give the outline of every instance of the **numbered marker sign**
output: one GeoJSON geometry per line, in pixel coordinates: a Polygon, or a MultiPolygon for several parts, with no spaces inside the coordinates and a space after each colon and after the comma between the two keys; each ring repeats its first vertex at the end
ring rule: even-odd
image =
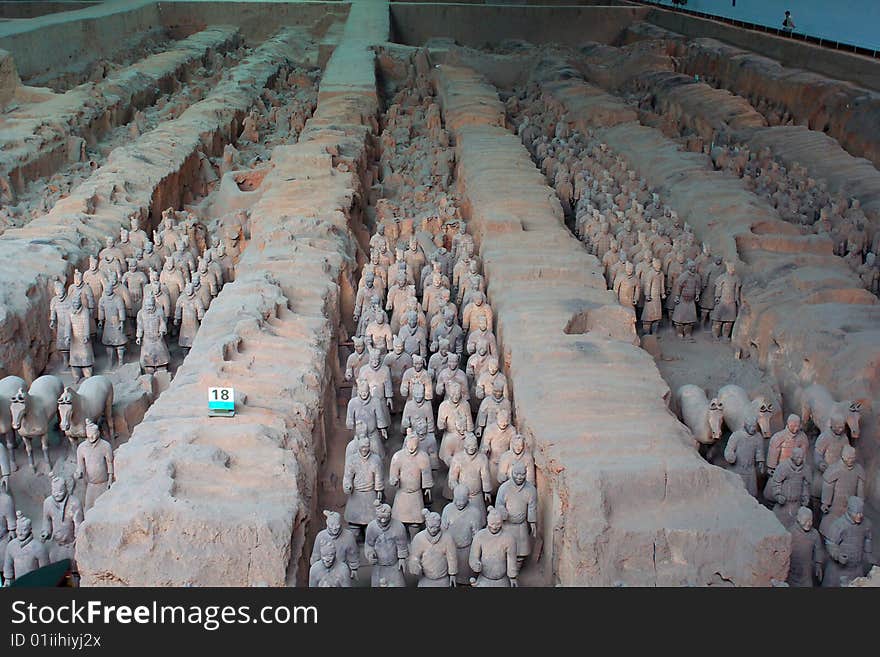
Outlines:
{"type": "Polygon", "coordinates": [[[210,416],[233,416],[235,411],[234,393],[234,389],[230,387],[210,387],[208,390],[208,408],[210,416]]]}

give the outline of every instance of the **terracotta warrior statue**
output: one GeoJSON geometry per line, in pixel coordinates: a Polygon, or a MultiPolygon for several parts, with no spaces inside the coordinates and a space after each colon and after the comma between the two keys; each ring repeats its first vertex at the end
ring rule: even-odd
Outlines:
{"type": "Polygon", "coordinates": [[[51,538],[53,544],[49,550],[50,563],[68,559],[74,564],[72,570],[76,571],[74,559],[76,536],[80,526],[84,519],[83,509],[79,499],[69,493],[65,480],[59,477],[53,477],[51,484],[51,494],[43,501],[43,528],[41,532],[41,540],[45,542],[51,538]]]}
{"type": "Polygon", "coordinates": [[[467,433],[462,444],[462,448],[455,452],[451,459],[447,481],[444,491],[444,496],[448,499],[452,498],[454,488],[460,484],[466,485],[470,492],[470,502],[483,513],[487,505],[491,503],[492,489],[488,458],[483,452],[479,451],[479,443],[473,433],[467,433]]]}
{"type": "Polygon", "coordinates": [[[73,282],[68,289],[68,296],[72,299],[74,297],[79,296],[90,320],[89,330],[91,335],[95,335],[95,319],[97,311],[97,300],[103,291],[103,282],[100,283],[100,293],[96,296],[91,286],[85,280],[83,273],[79,269],[75,269],[73,277],[73,282]]]}
{"type": "Polygon", "coordinates": [[[684,271],[677,277],[673,291],[674,301],[674,309],[671,318],[679,338],[691,338],[694,324],[697,320],[696,304],[699,300],[699,296],[701,289],[701,280],[694,261],[690,260],[686,265],[684,271]]]}
{"type": "Polygon", "coordinates": [[[406,400],[401,393],[401,384],[404,373],[413,366],[412,357],[404,349],[404,342],[399,338],[395,336],[393,343],[393,350],[384,356],[383,365],[388,368],[391,376],[391,383],[393,395],[393,404],[392,409],[398,412],[405,407],[406,400]]]}
{"type": "Polygon", "coordinates": [[[69,342],[70,334],[70,321],[71,307],[70,298],[63,282],[55,280],[54,285],[55,296],[50,301],[49,327],[54,330],[56,335],[55,348],[62,356],[64,368],[68,367],[70,346],[69,342]]]}
{"type": "Polygon", "coordinates": [[[753,497],[757,497],[758,493],[757,475],[763,475],[765,470],[764,439],[758,431],[757,417],[750,415],[744,419],[743,428],[734,432],[730,437],[724,451],[724,458],[731,467],[727,468],[740,475],[747,490],[753,497]]]}
{"type": "Polygon", "coordinates": [[[498,471],[501,458],[510,448],[513,439],[516,435],[516,430],[510,423],[510,413],[505,409],[499,409],[496,415],[495,422],[486,428],[482,436],[481,451],[487,456],[492,494],[496,493],[499,485],[498,476],[498,471]]]}
{"type": "Polygon", "coordinates": [[[441,524],[443,531],[449,533],[456,547],[458,566],[458,583],[467,583],[472,574],[468,559],[474,536],[486,525],[486,511],[470,504],[470,492],[467,486],[459,483],[453,490],[453,501],[446,505],[443,510],[441,524]]]}
{"type": "Polygon", "coordinates": [[[735,270],[735,265],[730,261],[726,266],[726,272],[716,279],[714,294],[715,304],[712,313],[712,334],[718,340],[723,336],[725,340],[730,340],[733,325],[737,318],[741,302],[741,281],[735,270]]]}
{"type": "Polygon", "coordinates": [[[84,508],[85,512],[92,507],[99,496],[111,486],[114,473],[114,464],[113,449],[109,442],[101,437],[98,425],[86,418],[85,427],[87,441],[83,441],[77,446],[76,455],[76,467],[75,478],[80,479],[85,479],[86,485],[84,508]]]}
{"type": "Polygon", "coordinates": [[[389,413],[394,410],[393,403],[393,397],[394,393],[390,368],[383,364],[383,358],[380,350],[372,348],[369,351],[369,356],[368,363],[362,367],[358,373],[358,380],[363,379],[367,381],[371,391],[371,395],[386,405],[389,413]]]}
{"type": "Polygon", "coordinates": [[[91,339],[91,317],[87,309],[83,304],[81,296],[77,295],[71,298],[71,305],[70,320],[66,330],[68,331],[67,342],[70,346],[69,361],[72,376],[75,383],[79,383],[81,379],[92,376],[94,364],[94,354],[91,339]]]}
{"type": "Polygon", "coordinates": [[[34,540],[31,521],[19,511],[17,515],[15,534],[6,547],[3,570],[4,586],[9,586],[13,582],[34,570],[47,566],[50,562],[48,551],[42,541],[34,540]]]}
{"type": "Polygon", "coordinates": [[[531,552],[531,540],[537,536],[537,490],[534,484],[526,480],[526,466],[522,463],[515,463],[511,468],[511,478],[504,482],[499,488],[496,501],[496,506],[504,522],[505,531],[510,533],[516,538],[516,555],[520,569],[525,559],[531,552]]]}
{"type": "Polygon", "coordinates": [[[813,497],[821,497],[822,477],[829,466],[839,462],[844,447],[850,445],[846,430],[846,417],[836,409],[832,411],[827,427],[819,435],[816,441],[814,449],[814,462],[815,468],[813,486],[813,497]]]}
{"type": "Polygon", "coordinates": [[[144,300],[143,305],[136,318],[136,344],[140,346],[140,364],[143,372],[151,374],[158,370],[166,372],[170,359],[170,355],[164,337],[167,332],[167,325],[163,310],[157,307],[155,299],[152,292],[148,292],[144,300]]]}
{"type": "Polygon", "coordinates": [[[318,553],[319,558],[311,564],[309,574],[309,588],[321,587],[342,588],[351,587],[352,574],[347,563],[337,555],[337,544],[332,541],[325,540],[318,543],[316,540],[315,549],[318,553]]]}
{"type": "Polygon", "coordinates": [[[627,261],[624,267],[624,274],[618,276],[613,282],[613,290],[620,304],[625,307],[634,308],[638,305],[641,289],[640,283],[635,273],[635,268],[632,262],[627,261]]]}
{"type": "Polygon", "coordinates": [[[405,438],[403,448],[393,455],[390,463],[389,484],[398,488],[393,505],[393,517],[411,529],[420,526],[423,520],[422,511],[431,501],[431,489],[434,485],[429,455],[420,449],[418,436],[410,429],[405,438]]]}
{"type": "Polygon", "coordinates": [[[348,497],[345,509],[345,519],[356,535],[372,521],[375,511],[374,502],[381,502],[384,494],[384,468],[381,458],[372,451],[369,437],[361,434],[357,443],[357,450],[347,454],[343,477],[343,491],[348,497]]]}
{"type": "Polygon", "coordinates": [[[509,479],[514,465],[521,462],[526,467],[526,479],[531,483],[535,484],[535,465],[533,456],[530,449],[526,445],[525,438],[520,434],[516,434],[511,442],[510,450],[501,455],[498,466],[498,472],[497,479],[500,485],[509,479]]]}
{"type": "Polygon", "coordinates": [[[660,260],[655,258],[652,262],[652,268],[645,276],[643,283],[644,306],[642,311],[641,320],[644,334],[652,334],[662,318],[663,301],[666,297],[665,282],[660,260]]]}
{"type": "Polygon", "coordinates": [[[467,402],[470,400],[469,383],[467,374],[459,368],[459,355],[453,352],[449,352],[447,359],[447,364],[445,368],[438,372],[435,392],[437,397],[441,399],[445,399],[452,383],[458,383],[462,398],[467,402]]]}
{"type": "MultiPolygon", "coordinates": [[[[801,429],[801,419],[797,414],[792,414],[787,417],[786,427],[772,436],[767,451],[766,466],[768,475],[772,476],[775,469],[781,462],[790,457],[795,448],[801,448],[805,454],[809,447],[809,442],[807,436],[801,429]]],[[[764,488],[764,497],[772,500],[774,496],[770,489],[770,479],[764,488]]]]}
{"type": "Polygon", "coordinates": [[[179,327],[178,344],[187,352],[191,347],[205,314],[205,310],[201,300],[196,294],[192,283],[187,283],[184,289],[184,293],[178,297],[175,309],[174,322],[175,326],[179,327]]]}
{"type": "Polygon", "coordinates": [[[342,525],[342,516],[335,511],[324,510],[323,514],[326,520],[326,527],[316,535],[310,560],[312,565],[322,560],[321,549],[322,544],[327,543],[333,544],[336,548],[335,553],[336,557],[347,564],[351,580],[358,580],[359,558],[359,551],[355,535],[342,525]]]}
{"type": "Polygon", "coordinates": [[[500,512],[493,507],[487,509],[487,526],[475,535],[470,548],[469,559],[470,569],[478,575],[474,584],[478,587],[517,587],[519,570],[517,556],[517,539],[511,532],[503,531],[503,520],[500,512]]]}
{"type": "Polygon", "coordinates": [[[825,552],[823,540],[813,525],[813,515],[810,509],[802,506],[798,509],[795,522],[790,529],[791,537],[791,551],[789,571],[787,582],[790,587],[814,587],[814,580],[821,583],[823,576],[823,567],[825,559],[825,552]]]}
{"type": "Polygon", "coordinates": [[[407,400],[411,399],[413,395],[413,385],[418,382],[422,384],[425,394],[425,398],[430,401],[434,396],[434,385],[430,374],[425,367],[425,359],[419,354],[412,354],[413,367],[404,372],[401,380],[400,391],[401,397],[407,400]]]}
{"type": "Polygon", "coordinates": [[[409,565],[411,574],[419,577],[418,587],[457,587],[458,560],[456,546],[451,534],[443,529],[440,514],[423,509],[425,529],[414,536],[410,548],[409,565]]]}
{"type": "Polygon", "coordinates": [[[392,517],[392,509],[388,504],[376,502],[375,519],[367,525],[364,549],[367,560],[373,566],[371,580],[371,585],[377,588],[384,579],[384,585],[390,587],[405,587],[404,572],[406,561],[409,555],[409,548],[407,532],[402,523],[392,517]]]}
{"type": "Polygon", "coordinates": [[[127,308],[123,297],[119,291],[115,276],[111,274],[104,289],[104,293],[98,303],[98,327],[102,329],[102,343],[106,349],[109,369],[113,367],[113,357],[115,353],[118,367],[124,363],[125,347],[128,341],[126,330],[127,308]]]}
{"type": "Polygon", "coordinates": [[[364,338],[356,335],[353,339],[354,352],[347,357],[344,377],[347,382],[355,379],[361,367],[367,363],[369,356],[366,350],[364,338]]]}
{"type": "Polygon", "coordinates": [[[823,515],[819,528],[820,533],[827,537],[831,527],[835,520],[845,514],[847,500],[853,496],[864,499],[866,478],[864,469],[861,465],[856,463],[856,453],[853,447],[847,445],[842,449],[839,461],[827,467],[823,475],[821,505],[820,509],[823,515]]]}
{"type": "Polygon", "coordinates": [[[357,381],[357,395],[349,401],[346,416],[346,427],[351,430],[355,429],[357,423],[363,423],[372,448],[380,460],[385,457],[384,443],[388,438],[387,429],[390,424],[390,417],[388,413],[387,405],[373,395],[367,380],[362,378],[357,381]]]}
{"type": "Polygon", "coordinates": [[[835,587],[846,586],[854,579],[864,575],[872,560],[872,527],[870,521],[864,518],[864,503],[862,498],[853,496],[848,499],[845,513],[832,523],[825,540],[825,545],[828,555],[822,585],[824,587],[835,587]]]}
{"type": "Polygon", "coordinates": [[[799,506],[808,506],[810,501],[810,471],[804,466],[804,450],[799,447],[795,447],[789,458],[781,462],[774,471],[769,483],[772,493],[772,498],[776,503],[772,510],[784,527],[789,528],[794,521],[799,506]]]}
{"type": "Polygon", "coordinates": [[[512,410],[510,402],[505,396],[505,382],[497,378],[493,385],[492,395],[484,398],[480,403],[476,418],[474,433],[480,438],[486,426],[494,423],[496,416],[500,409],[505,409],[510,414],[512,410]]]}

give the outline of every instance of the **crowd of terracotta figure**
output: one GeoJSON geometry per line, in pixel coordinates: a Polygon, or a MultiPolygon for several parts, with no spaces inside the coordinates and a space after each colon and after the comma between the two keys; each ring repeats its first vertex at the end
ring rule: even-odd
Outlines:
{"type": "Polygon", "coordinates": [[[880,264],[876,255],[880,249],[880,231],[870,232],[870,224],[857,198],[848,199],[842,193],[830,194],[825,181],[812,178],[806,168],[795,162],[789,169],[776,160],[768,147],[754,152],[746,144],[728,144],[724,134],[719,134],[710,153],[715,166],[743,178],[748,188],[771,203],[783,220],[802,226],[808,231],[831,240],[834,254],[840,256],[860,278],[865,288],[876,295],[880,293],[880,264]]]}
{"type": "MultiPolygon", "coordinates": [[[[249,211],[227,211],[209,227],[192,211],[164,210],[158,227],[149,234],[140,214],[134,214],[118,237],[108,236],[102,249],[89,258],[88,268],[74,270],[69,281],[54,280],[47,321],[53,335],[52,362],[69,369],[74,385],[66,387],[59,375],[47,373],[28,384],[17,375],[0,379],[0,431],[6,442],[0,445],[0,555],[6,584],[48,563],[70,557],[75,572],[75,539],[85,513],[114,480],[113,443],[117,439],[113,415],[113,379],[135,348],[142,374],[167,373],[189,353],[205,314],[224,284],[235,279],[235,264],[249,237],[249,211]],[[24,444],[31,470],[37,472],[32,442],[40,440],[45,471],[51,479],[51,494],[44,500],[41,537],[33,541],[31,520],[17,512],[12,489],[16,487],[16,438],[24,444]],[[50,461],[49,438],[56,425],[70,443],[68,459],[76,462],[72,480],[65,477],[63,463],[50,461]],[[78,478],[85,484],[82,500],[71,491],[78,478]],[[107,360],[100,360],[102,346],[107,360]]],[[[236,146],[229,144],[214,162],[200,153],[200,171],[181,200],[187,205],[207,196],[227,172],[243,172],[263,162],[273,145],[297,140],[316,104],[317,69],[283,68],[273,88],[266,88],[244,120],[236,146]]],[[[137,137],[140,117],[135,116],[130,133],[137,137]]]]}
{"type": "Polygon", "coordinates": [[[712,254],[708,244],[698,245],[692,231],[629,164],[626,159],[590,134],[585,134],[572,128],[562,108],[533,85],[513,92],[506,101],[508,112],[518,134],[550,184],[556,191],[566,217],[572,222],[574,231],[602,263],[607,283],[621,304],[634,309],[644,334],[656,333],[665,316],[674,327],[680,338],[691,338],[695,326],[707,325],[717,339],[729,340],[741,304],[741,282],[734,264],[712,254]]]}
{"type": "MultiPolygon", "coordinates": [[[[658,194],[616,153],[590,135],[571,128],[568,117],[534,85],[511,94],[505,103],[515,128],[549,183],[555,189],[567,218],[572,219],[575,232],[602,262],[609,287],[623,306],[634,308],[647,335],[662,320],[664,309],[680,337],[689,337],[695,325],[711,320],[713,334],[729,339],[741,302],[741,283],[732,264],[713,257],[707,245],[698,250],[688,224],[682,223],[668,206],[662,205],[658,194]]],[[[736,384],[724,386],[710,401],[701,387],[684,385],[676,393],[676,409],[709,458],[740,475],[748,492],[772,508],[780,522],[792,532],[791,586],[839,586],[864,574],[871,565],[871,523],[864,519],[865,473],[849,441],[858,439],[861,404],[857,401],[836,402],[825,388],[816,384],[800,392],[806,421],[811,421],[819,432],[812,445],[801,428],[801,417],[791,414],[783,430],[771,435],[770,418],[774,402],[761,397],[751,398],[736,384]],[[711,459],[704,446],[723,445],[723,459],[711,459]],[[721,439],[724,426],[731,432],[726,442],[721,439]]],[[[798,166],[784,181],[785,171],[774,162],[767,150],[750,158],[747,150],[713,150],[718,167],[753,172],[755,193],[768,195],[784,217],[795,211],[804,216],[808,207],[816,212],[810,218],[830,234],[835,229],[835,252],[841,253],[846,248],[847,258],[867,253],[866,221],[856,199],[849,208],[844,200],[830,198],[824,186],[806,178],[806,172],[798,166]]]]}
{"type": "Polygon", "coordinates": [[[379,165],[386,198],[377,203],[377,229],[369,241],[370,259],[362,268],[355,304],[353,350],[346,360],[344,378],[354,384],[345,422],[353,437],[347,446],[342,484],[347,500],[343,514],[325,510],[327,527],[314,540],[310,586],[352,586],[361,565],[370,565],[372,587],[406,586],[408,573],[418,579],[418,586],[515,586],[537,531],[537,497],[534,460],[526,439],[515,429],[507,379],[501,369],[492,308],[486,296],[486,283],[473,236],[468,232],[449,187],[454,159],[429,84],[417,81],[395,96],[386,114],[379,165]],[[399,431],[403,448],[391,454],[385,444],[399,431]]]}

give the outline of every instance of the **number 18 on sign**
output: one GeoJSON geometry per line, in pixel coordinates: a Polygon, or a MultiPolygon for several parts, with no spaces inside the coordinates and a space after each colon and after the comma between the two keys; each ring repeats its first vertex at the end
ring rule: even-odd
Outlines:
{"type": "Polygon", "coordinates": [[[210,387],[208,390],[208,406],[209,416],[232,417],[235,413],[234,389],[230,387],[210,387]]]}

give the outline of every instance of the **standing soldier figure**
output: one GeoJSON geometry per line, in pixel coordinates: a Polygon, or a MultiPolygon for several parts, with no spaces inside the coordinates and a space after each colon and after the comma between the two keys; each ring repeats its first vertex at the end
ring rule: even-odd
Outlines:
{"type": "Polygon", "coordinates": [[[167,332],[167,325],[163,311],[157,307],[154,296],[149,291],[144,300],[143,306],[137,315],[136,325],[136,342],[140,347],[140,364],[143,371],[148,374],[152,374],[157,370],[166,371],[170,360],[170,356],[164,337],[167,332]]]}
{"type": "Polygon", "coordinates": [[[87,378],[92,376],[94,361],[94,354],[90,335],[91,316],[83,305],[81,296],[77,295],[72,298],[71,305],[70,321],[68,327],[68,343],[70,347],[69,360],[71,372],[76,385],[83,377],[87,378]]]}
{"type": "Polygon", "coordinates": [[[736,320],[741,302],[741,282],[735,271],[735,265],[731,262],[726,264],[726,273],[719,276],[716,280],[714,295],[715,305],[712,315],[712,334],[718,340],[723,335],[724,339],[730,341],[733,325],[736,320]]]}

